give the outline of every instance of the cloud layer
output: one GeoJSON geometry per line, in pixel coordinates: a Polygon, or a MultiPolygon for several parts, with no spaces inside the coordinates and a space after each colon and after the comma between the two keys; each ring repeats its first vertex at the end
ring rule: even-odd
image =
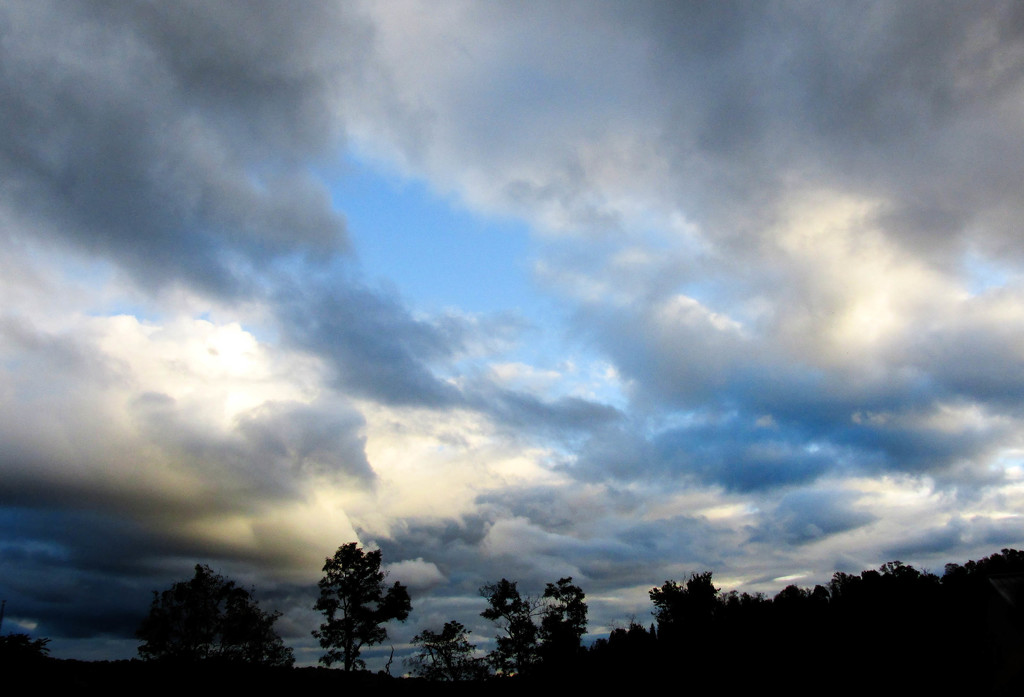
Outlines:
{"type": "MultiPolygon", "coordinates": [[[[36,2],[0,6],[0,462],[1,586],[11,622],[50,637],[63,655],[132,655],[132,632],[154,588],[167,587],[198,560],[253,584],[284,611],[288,641],[313,661],[311,597],[322,559],[351,539],[382,548],[395,578],[410,584],[416,614],[395,640],[458,618],[486,638],[477,588],[505,575],[532,589],[571,574],[590,595],[594,631],[648,613],[646,588],[706,568],[729,587],[763,591],[898,559],[932,567],[1023,543],[1024,291],[1019,223],[1024,215],[1024,9],[1012,2],[973,6],[863,2],[831,8],[791,4],[540,3],[134,4],[36,2]],[[526,281],[558,311],[540,319],[499,305],[484,313],[425,310],[365,269],[332,186],[364,171],[425,184],[438,200],[487,221],[520,220],[533,236],[526,281]]],[[[476,308],[488,288],[464,288],[476,308]]]]}

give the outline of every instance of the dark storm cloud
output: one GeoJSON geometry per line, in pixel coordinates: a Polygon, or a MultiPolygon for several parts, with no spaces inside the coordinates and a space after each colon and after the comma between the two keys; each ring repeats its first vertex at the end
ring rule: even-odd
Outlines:
{"type": "MultiPolygon", "coordinates": [[[[219,558],[213,568],[226,573],[225,563],[253,561],[220,549],[202,548],[159,530],[127,521],[115,511],[73,511],[66,507],[58,509],[5,507],[0,514],[0,524],[11,533],[0,547],[0,592],[7,601],[7,622],[25,620],[40,622],[35,633],[67,639],[104,637],[131,638],[147,612],[155,590],[163,590],[176,581],[188,578],[195,563],[219,558]]],[[[294,616],[298,605],[308,610],[310,587],[271,583],[266,577],[259,578],[257,597],[264,608],[287,610],[294,616]]],[[[299,632],[291,632],[292,637],[309,631],[304,624],[299,632]]],[[[234,579],[244,584],[248,579],[232,573],[234,579]]],[[[279,625],[279,631],[288,631],[289,621],[279,625]]]]}
{"type": "Polygon", "coordinates": [[[0,556],[0,590],[8,601],[9,618],[30,618],[40,622],[39,632],[44,635],[76,638],[100,635],[132,636],[148,606],[154,578],[159,578],[158,559],[187,551],[135,524],[127,524],[120,516],[97,512],[70,511],[65,508],[31,508],[5,507],[0,515],[6,533],[0,556]]]}
{"type": "Polygon", "coordinates": [[[87,251],[118,261],[146,286],[181,281],[227,295],[251,288],[246,272],[284,254],[330,255],[346,248],[344,218],[333,210],[325,187],[308,175],[300,159],[335,143],[330,86],[344,70],[344,60],[360,33],[329,33],[320,9],[232,3],[114,4],[100,2],[69,5],[42,3],[6,5],[0,15],[0,119],[5,133],[0,142],[0,204],[20,215],[35,232],[62,238],[87,251]]]}

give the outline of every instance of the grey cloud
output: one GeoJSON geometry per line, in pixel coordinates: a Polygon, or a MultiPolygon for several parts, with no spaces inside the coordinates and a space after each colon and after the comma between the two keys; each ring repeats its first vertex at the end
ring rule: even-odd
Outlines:
{"type": "MultiPolygon", "coordinates": [[[[192,496],[171,506],[184,505],[194,507],[193,514],[203,512],[251,511],[262,502],[285,500],[299,495],[305,482],[313,477],[322,476],[341,485],[355,489],[372,487],[377,479],[365,455],[364,419],[343,400],[326,398],[309,403],[266,402],[240,415],[228,431],[220,432],[196,421],[185,407],[164,396],[145,394],[138,400],[135,414],[142,431],[138,437],[164,451],[168,464],[183,474],[201,477],[206,485],[205,496],[192,496]]],[[[169,504],[179,497],[168,496],[169,504]]]]}
{"type": "Polygon", "coordinates": [[[29,318],[16,314],[0,314],[0,337],[3,341],[2,348],[10,360],[17,360],[22,375],[37,374],[64,377],[63,383],[67,388],[80,376],[87,376],[91,382],[101,385],[119,384],[126,380],[125,372],[118,362],[100,354],[91,344],[88,337],[72,336],[68,334],[44,330],[29,318]]]}
{"type": "Polygon", "coordinates": [[[423,558],[436,564],[438,568],[447,580],[447,587],[431,594],[443,596],[447,592],[457,596],[474,595],[485,576],[483,563],[479,556],[479,548],[495,518],[487,511],[467,515],[461,518],[442,520],[412,520],[391,538],[377,541],[386,559],[391,561],[423,558]]]}
{"type": "Polygon", "coordinates": [[[413,600],[424,611],[411,620],[422,627],[456,618],[473,629],[479,642],[494,635],[495,628],[478,617],[484,606],[478,595],[479,586],[503,578],[518,581],[521,592],[540,595],[546,583],[571,574],[588,595],[590,627],[605,627],[624,620],[631,612],[643,616],[650,610],[645,593],[637,604],[635,593],[623,595],[623,589],[646,584],[653,586],[678,575],[680,563],[693,570],[723,569],[723,542],[730,534],[698,519],[682,516],[646,523],[637,523],[634,519],[603,516],[601,521],[565,520],[544,511],[545,506],[565,511],[565,493],[538,488],[496,493],[481,500],[480,510],[486,511],[486,522],[476,518],[460,522],[411,521],[392,538],[380,543],[386,559],[421,558],[436,563],[448,579],[448,583],[433,589],[425,598],[413,600]],[[494,555],[481,548],[487,529],[496,524],[524,517],[531,522],[566,536],[547,550],[530,549],[522,554],[494,555]]]}
{"type": "MultiPolygon", "coordinates": [[[[1019,150],[1019,139],[1008,137],[1011,115],[1003,106],[1019,92],[1021,78],[1019,46],[1024,19],[1015,3],[987,5],[984,12],[953,5],[862,3],[827,9],[787,4],[764,6],[723,3],[709,10],[648,5],[628,19],[649,39],[664,90],[667,114],[675,116],[675,128],[666,126],[662,143],[672,151],[675,171],[683,176],[695,166],[705,167],[706,176],[678,180],[687,200],[704,195],[721,220],[736,220],[728,208],[763,207],[766,194],[783,192],[783,178],[795,174],[822,175],[889,198],[908,222],[936,205],[962,219],[975,217],[974,212],[1020,205],[1015,194],[1000,184],[1019,174],[1019,160],[1007,154],[1019,150]]],[[[946,232],[912,225],[897,231],[918,251],[950,245],[946,232]]],[[[1013,233],[1004,227],[992,231],[996,240],[1013,233]]]]}
{"type": "Polygon", "coordinates": [[[996,519],[986,516],[957,516],[952,517],[944,526],[920,530],[905,531],[896,543],[885,546],[882,553],[887,559],[920,558],[924,557],[939,560],[941,564],[951,561],[948,557],[953,554],[960,558],[977,559],[999,549],[1019,546],[1024,533],[1024,525],[1019,519],[1011,518],[996,519]]]}
{"type": "Polygon", "coordinates": [[[412,520],[391,539],[379,541],[388,559],[403,559],[420,557],[434,562],[448,579],[450,591],[474,593],[481,584],[503,577],[520,579],[525,585],[542,589],[543,584],[567,573],[566,568],[573,566],[580,570],[572,573],[581,580],[589,581],[596,588],[608,585],[605,576],[623,573],[635,560],[635,549],[629,542],[617,538],[614,526],[611,533],[600,529],[602,517],[609,513],[607,502],[602,499],[592,510],[581,510],[578,504],[572,503],[572,491],[557,488],[528,487],[498,491],[480,496],[477,501],[477,512],[460,519],[444,521],[412,520]],[[530,549],[519,556],[513,552],[498,555],[484,550],[488,535],[495,525],[513,525],[536,536],[533,542],[522,540],[530,549]],[[597,572],[592,577],[584,571],[590,567],[597,572]]]}
{"type": "Polygon", "coordinates": [[[570,565],[580,570],[576,575],[598,593],[626,585],[646,582],[638,573],[654,582],[669,566],[683,564],[706,568],[722,568],[730,544],[723,542],[734,533],[697,515],[678,515],[651,521],[637,521],[651,501],[619,492],[613,487],[606,487],[585,506],[574,500],[572,488],[525,487],[505,490],[480,497],[479,502],[484,509],[490,511],[495,521],[512,519],[526,521],[528,525],[547,534],[555,548],[533,551],[529,557],[492,559],[490,564],[500,571],[502,565],[523,580],[536,584],[546,582],[553,573],[570,565]]]}
{"type": "Polygon", "coordinates": [[[85,2],[70,6],[6,5],[0,26],[4,37],[0,89],[4,135],[0,140],[0,205],[20,214],[27,228],[73,242],[78,248],[116,260],[145,285],[160,285],[182,280],[216,292],[233,293],[251,286],[246,267],[263,267],[267,259],[295,252],[318,256],[340,253],[347,245],[343,217],[332,208],[326,189],[299,165],[299,157],[333,145],[338,135],[330,118],[334,96],[328,88],[344,70],[343,60],[360,32],[352,31],[339,52],[336,36],[317,10],[228,4],[118,5],[85,2]]]}
{"type": "Polygon", "coordinates": [[[899,543],[886,546],[882,553],[887,560],[892,560],[916,557],[924,555],[947,554],[953,550],[957,550],[963,546],[965,527],[961,520],[954,520],[941,528],[915,531],[903,539],[899,543]]]}
{"type": "MultiPolygon", "coordinates": [[[[721,485],[728,491],[751,492],[813,482],[822,475],[845,467],[853,454],[850,448],[829,444],[815,445],[813,437],[801,432],[800,428],[759,426],[754,417],[736,412],[720,414],[698,412],[689,415],[690,425],[664,429],[645,437],[635,432],[635,425],[629,429],[607,430],[596,435],[584,444],[574,462],[566,466],[566,470],[582,480],[649,481],[674,481],[678,484],[721,485]]],[[[871,462],[872,454],[862,453],[862,466],[871,462]]]]}
{"type": "Polygon", "coordinates": [[[833,469],[836,463],[827,453],[809,452],[805,445],[770,440],[736,445],[714,441],[707,445],[696,440],[691,458],[694,462],[692,470],[699,474],[701,479],[709,483],[721,483],[729,490],[744,492],[811,482],[833,469]]]}
{"type": "Polygon", "coordinates": [[[1024,390],[1024,368],[1021,364],[1017,347],[1024,338],[1024,327],[1016,317],[1006,322],[993,307],[1001,303],[1015,303],[1019,294],[1004,291],[991,304],[981,301],[970,303],[945,325],[917,337],[909,348],[934,382],[937,390],[941,390],[952,399],[976,400],[982,403],[990,403],[1001,411],[1018,413],[1019,396],[1024,390]]]}
{"type": "Polygon", "coordinates": [[[328,359],[335,370],[339,387],[386,403],[443,406],[462,401],[458,391],[435,375],[430,364],[452,358],[459,346],[458,337],[451,336],[451,327],[442,328],[415,318],[394,298],[354,285],[333,284],[325,287],[314,285],[308,288],[293,286],[280,294],[277,304],[287,340],[328,359]]]}
{"type": "Polygon", "coordinates": [[[856,497],[848,492],[820,489],[794,491],[783,496],[764,524],[751,531],[750,540],[756,542],[780,543],[799,545],[817,541],[832,535],[861,527],[874,521],[876,517],[865,511],[856,509],[856,497]]]}
{"type": "MultiPolygon", "coordinates": [[[[724,541],[732,535],[731,531],[717,527],[705,519],[695,516],[680,515],[667,518],[627,525],[618,534],[619,540],[631,550],[641,550],[640,558],[648,563],[645,573],[649,576],[665,576],[665,567],[682,564],[697,569],[721,569],[724,565],[724,560],[729,554],[729,545],[724,541]]],[[[620,571],[627,571],[624,566],[620,571]]]]}
{"type": "MultiPolygon", "coordinates": [[[[289,8],[270,3],[120,5],[85,3],[66,8],[44,4],[5,7],[3,69],[0,76],[5,134],[0,141],[0,204],[17,213],[27,232],[53,235],[122,265],[149,288],[181,282],[222,295],[262,296],[261,284],[282,282],[274,263],[297,254],[316,266],[346,249],[345,223],[321,181],[310,174],[310,164],[338,150],[346,101],[365,97],[362,64],[372,52],[373,30],[350,9],[329,5],[289,8]]],[[[343,389],[396,404],[451,404],[460,401],[459,392],[436,377],[430,364],[451,360],[461,347],[463,328],[441,318],[435,324],[413,319],[399,300],[347,280],[319,285],[304,277],[295,288],[271,295],[287,339],[332,361],[343,389]]],[[[545,409],[509,394],[505,416],[545,409]]],[[[566,401],[558,411],[583,419],[600,411],[566,401]]]]}
{"type": "Polygon", "coordinates": [[[545,531],[557,534],[571,534],[580,521],[561,490],[506,491],[480,496],[476,502],[484,506],[496,506],[507,516],[525,519],[545,531]]]}
{"type": "Polygon", "coordinates": [[[338,476],[343,481],[357,485],[375,482],[375,475],[365,454],[364,418],[343,404],[296,404],[266,403],[242,417],[238,426],[253,454],[271,458],[276,463],[287,463],[288,469],[293,475],[326,474],[338,476]]]}
{"type": "Polygon", "coordinates": [[[564,465],[574,476],[585,481],[609,477],[622,481],[634,481],[656,476],[669,471],[668,463],[661,459],[650,440],[644,437],[635,427],[610,428],[599,430],[580,447],[575,461],[564,465]]]}
{"type": "Polygon", "coordinates": [[[521,329],[521,321],[513,316],[462,317],[442,314],[430,317],[414,317],[396,296],[352,282],[336,283],[284,284],[274,301],[285,337],[291,343],[327,359],[334,369],[337,388],[388,404],[468,408],[493,416],[500,427],[515,432],[523,430],[560,439],[571,439],[579,433],[603,428],[621,418],[620,412],[602,403],[577,397],[543,399],[525,392],[501,388],[489,380],[471,374],[457,385],[444,379],[458,360],[482,347],[487,351],[495,342],[495,337],[514,337],[521,329]]]}
{"type": "Polygon", "coordinates": [[[583,434],[598,432],[613,426],[623,418],[623,414],[613,407],[598,402],[576,397],[565,397],[552,400],[543,400],[527,393],[509,390],[490,390],[482,385],[480,391],[469,398],[480,410],[493,416],[501,426],[513,432],[524,430],[529,432],[547,435],[561,441],[574,442],[583,434]]]}

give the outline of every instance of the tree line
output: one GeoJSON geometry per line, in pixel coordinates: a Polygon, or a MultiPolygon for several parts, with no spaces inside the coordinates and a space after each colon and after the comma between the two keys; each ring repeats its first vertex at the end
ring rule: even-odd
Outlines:
{"type": "MultiPolygon", "coordinates": [[[[870,681],[916,669],[918,684],[947,687],[957,680],[982,680],[988,687],[1021,677],[1014,668],[1024,656],[1024,617],[1016,607],[1024,565],[1024,552],[1006,549],[978,561],[947,565],[941,577],[894,560],[858,575],[836,572],[828,583],[805,589],[792,584],[773,596],[720,591],[710,571],[696,572],[683,581],[670,580],[650,589],[652,622],[635,620],[584,647],[588,607],[583,589],[569,576],[547,584],[540,595],[521,594],[517,582],[503,578],[479,588],[485,605],[480,615],[498,628],[492,652],[480,656],[465,625],[453,619],[437,629],[424,629],[412,639],[416,651],[406,662],[412,674],[426,679],[457,682],[509,676],[522,680],[585,676],[589,680],[636,677],[685,670],[692,684],[752,686],[755,680],[804,679],[808,687],[855,664],[859,668],[851,679],[870,681]],[[1012,601],[1001,611],[1009,629],[1004,637],[993,636],[992,597],[1001,593],[1012,601]]],[[[248,590],[199,563],[193,577],[154,594],[150,610],[138,629],[140,658],[166,664],[293,666],[295,656],[273,628],[281,613],[264,611],[248,590]]],[[[325,561],[314,607],[325,619],[313,633],[324,652],[319,661],[349,673],[365,669],[361,649],[387,641],[387,622],[406,620],[413,609],[407,588],[399,582],[386,584],[380,550],[367,551],[350,542],[325,561]]],[[[47,642],[12,634],[0,641],[0,654],[45,654],[47,642]]]]}
{"type": "MultiPolygon", "coordinates": [[[[456,681],[484,678],[493,672],[500,675],[529,675],[543,663],[548,666],[577,658],[587,626],[587,607],[582,589],[567,577],[547,585],[542,597],[521,596],[515,582],[504,579],[480,588],[488,607],[480,615],[495,622],[501,629],[496,648],[485,660],[476,656],[475,646],[468,641],[469,630],[458,621],[447,622],[440,631],[425,630],[412,639],[418,651],[408,662],[415,674],[431,679],[456,681]]],[[[273,627],[280,614],[262,611],[252,593],[199,563],[193,578],[154,594],[150,610],[137,631],[140,657],[148,660],[188,663],[205,661],[287,667],[294,663],[293,650],[285,646],[273,627]]],[[[360,656],[364,647],[383,643],[388,638],[386,622],[406,620],[412,609],[408,588],[399,582],[386,585],[380,550],[367,551],[350,542],[325,561],[318,597],[313,608],[324,615],[324,621],[312,634],[325,652],[319,660],[326,666],[339,665],[346,673],[366,668],[360,656]]]]}

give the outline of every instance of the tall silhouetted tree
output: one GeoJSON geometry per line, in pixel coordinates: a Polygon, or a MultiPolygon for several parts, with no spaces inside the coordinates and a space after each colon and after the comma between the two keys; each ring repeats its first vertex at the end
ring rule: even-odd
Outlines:
{"type": "Polygon", "coordinates": [[[354,542],[340,547],[332,558],[327,558],[323,567],[324,576],[319,583],[320,595],[313,608],[325,614],[326,621],[312,632],[326,652],[319,660],[328,666],[341,661],[346,672],[366,666],[359,656],[362,646],[382,643],[388,636],[383,624],[391,620],[405,621],[412,608],[409,595],[405,586],[397,582],[386,588],[384,581],[386,573],[381,571],[381,550],[365,552],[354,542]]]}
{"type": "Polygon", "coordinates": [[[584,593],[580,587],[572,583],[572,576],[547,584],[543,597],[547,604],[542,613],[540,629],[540,650],[545,663],[551,666],[570,663],[578,656],[581,646],[581,639],[587,628],[587,606],[584,593]]]}
{"type": "Polygon", "coordinates": [[[281,613],[266,613],[259,608],[251,593],[203,565],[196,564],[194,577],[190,580],[176,583],[161,593],[155,592],[150,610],[136,634],[143,642],[137,650],[144,659],[172,660],[189,662],[211,660],[279,666],[288,666],[294,662],[292,650],[286,647],[272,627],[281,613]]]}
{"type": "Polygon", "coordinates": [[[483,586],[480,590],[481,595],[487,600],[488,606],[480,615],[485,618],[498,623],[504,634],[496,637],[497,646],[490,656],[494,669],[506,675],[515,674],[529,674],[536,664],[538,631],[534,618],[540,608],[540,601],[535,598],[521,596],[517,588],[517,583],[503,578],[499,582],[483,586]]]}

